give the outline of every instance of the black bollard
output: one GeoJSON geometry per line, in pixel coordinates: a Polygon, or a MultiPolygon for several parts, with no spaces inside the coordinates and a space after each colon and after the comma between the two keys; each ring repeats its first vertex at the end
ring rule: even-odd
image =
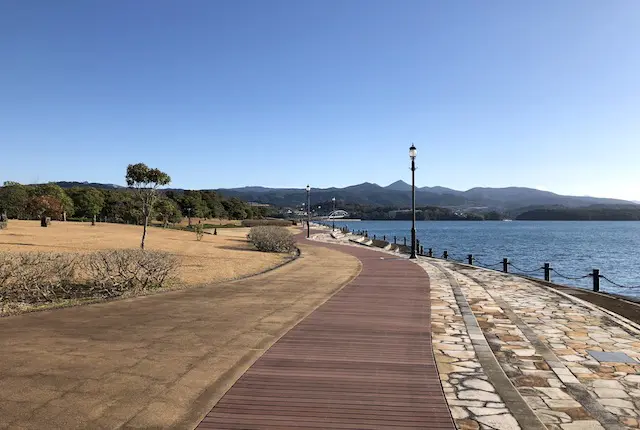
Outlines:
{"type": "Polygon", "coordinates": [[[443,257],[446,261],[448,258],[448,251],[445,250],[443,253],[443,257]]]}
{"type": "Polygon", "coordinates": [[[473,265],[473,256],[474,255],[470,254],[466,257],[468,258],[468,263],[469,265],[473,265]]]}
{"type": "Polygon", "coordinates": [[[428,250],[428,257],[433,257],[433,250],[434,249],[430,248],[428,250]]]}
{"type": "Polygon", "coordinates": [[[550,269],[551,271],[550,264],[548,263],[544,263],[544,280],[548,282],[550,281],[550,269]]]}
{"type": "Polygon", "coordinates": [[[394,244],[397,244],[397,238],[398,237],[394,236],[394,244]]]}
{"type": "Polygon", "coordinates": [[[599,292],[600,288],[600,279],[601,275],[599,273],[599,269],[593,269],[593,273],[589,275],[593,278],[593,291],[595,292],[599,292]]]}
{"type": "Polygon", "coordinates": [[[406,241],[407,243],[406,237],[404,237],[404,245],[406,248],[406,241]]]}
{"type": "Polygon", "coordinates": [[[422,255],[424,255],[424,248],[421,244],[419,254],[422,255]]]}
{"type": "Polygon", "coordinates": [[[503,258],[503,271],[504,273],[508,273],[508,267],[509,263],[508,258],[503,258]]]}

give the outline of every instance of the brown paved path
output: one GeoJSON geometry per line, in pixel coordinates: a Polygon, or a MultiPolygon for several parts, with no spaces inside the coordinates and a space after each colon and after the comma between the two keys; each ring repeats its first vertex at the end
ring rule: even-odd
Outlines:
{"type": "Polygon", "coordinates": [[[0,429],[75,429],[160,428],[192,429],[245,370],[279,337],[358,273],[360,264],[355,258],[329,249],[303,245],[303,257],[274,271],[240,281],[99,304],[0,318],[0,429]]]}
{"type": "Polygon", "coordinates": [[[455,429],[443,395],[431,348],[429,286],[427,274],[418,266],[408,261],[363,248],[322,244],[316,246],[337,249],[355,256],[362,261],[363,269],[358,277],[290,331],[265,353],[230,389],[200,424],[201,429],[336,428],[343,429],[455,429]]]}

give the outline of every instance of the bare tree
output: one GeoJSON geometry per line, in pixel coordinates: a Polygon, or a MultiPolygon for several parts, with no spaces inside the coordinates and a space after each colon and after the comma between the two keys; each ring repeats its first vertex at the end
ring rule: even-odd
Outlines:
{"type": "Polygon", "coordinates": [[[150,168],[142,163],[128,165],[125,179],[128,186],[133,189],[140,200],[142,204],[142,209],[144,220],[144,225],[141,243],[141,249],[144,249],[145,240],[146,236],[149,219],[153,206],[157,197],[157,189],[161,186],[169,184],[172,181],[169,175],[155,168],[150,168]]]}

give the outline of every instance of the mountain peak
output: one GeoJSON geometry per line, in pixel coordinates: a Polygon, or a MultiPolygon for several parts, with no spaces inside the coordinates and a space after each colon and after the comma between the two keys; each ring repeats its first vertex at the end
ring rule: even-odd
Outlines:
{"type": "Polygon", "coordinates": [[[392,183],[385,187],[384,188],[389,190],[404,191],[410,191],[412,188],[412,186],[402,180],[398,180],[398,181],[392,183]]]}

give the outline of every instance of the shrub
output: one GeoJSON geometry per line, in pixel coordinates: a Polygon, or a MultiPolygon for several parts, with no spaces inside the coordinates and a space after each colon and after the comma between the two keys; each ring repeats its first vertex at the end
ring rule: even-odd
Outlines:
{"type": "Polygon", "coordinates": [[[178,267],[178,261],[176,257],[168,253],[156,251],[128,250],[109,250],[96,252],[88,255],[84,262],[84,268],[88,276],[88,282],[89,288],[92,292],[91,296],[106,297],[116,297],[130,292],[135,293],[163,287],[171,280],[178,267]]]}
{"type": "Polygon", "coordinates": [[[242,227],[269,226],[282,226],[284,227],[293,225],[292,221],[288,220],[278,219],[263,219],[259,220],[242,220],[242,227]]]}
{"type": "Polygon", "coordinates": [[[292,252],[295,248],[295,242],[293,236],[289,231],[282,227],[274,226],[257,226],[251,228],[248,238],[259,251],[270,252],[292,252]]]}
{"type": "Polygon", "coordinates": [[[171,280],[178,266],[178,260],[173,256],[164,252],[135,250],[109,250],[86,254],[78,253],[50,253],[40,252],[18,253],[0,253],[0,302],[19,302],[33,304],[52,302],[65,299],[92,298],[109,298],[163,287],[171,280]]]}
{"type": "Polygon", "coordinates": [[[74,289],[72,285],[77,265],[78,254],[63,254],[36,252],[28,253],[0,253],[0,301],[13,301],[31,303],[51,302],[68,294],[68,289],[74,289]]]}
{"type": "Polygon", "coordinates": [[[8,222],[6,221],[0,221],[0,230],[4,230],[8,228],[8,222]]]}
{"type": "Polygon", "coordinates": [[[199,223],[193,226],[194,233],[195,231],[197,241],[201,241],[204,235],[204,225],[199,223]]]}

